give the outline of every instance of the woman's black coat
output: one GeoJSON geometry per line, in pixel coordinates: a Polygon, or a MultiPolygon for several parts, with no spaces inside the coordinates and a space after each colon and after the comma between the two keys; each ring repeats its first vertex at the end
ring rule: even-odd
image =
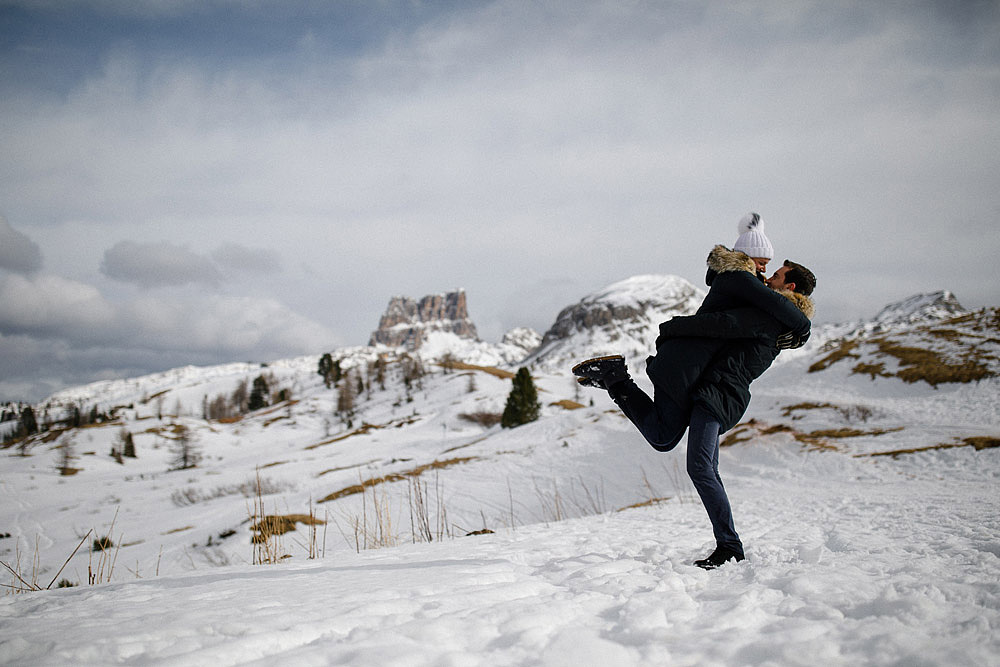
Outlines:
{"type": "Polygon", "coordinates": [[[749,385],[769,367],[779,352],[776,343],[778,335],[791,331],[799,335],[808,335],[813,308],[809,297],[791,292],[776,292],[765,286],[756,276],[753,261],[744,254],[717,245],[709,256],[710,291],[695,315],[674,318],[661,324],[656,355],[647,359],[647,374],[654,384],[658,399],[664,394],[684,409],[689,409],[696,403],[707,409],[720,423],[722,433],[732,428],[744,414],[750,399],[749,385]]]}

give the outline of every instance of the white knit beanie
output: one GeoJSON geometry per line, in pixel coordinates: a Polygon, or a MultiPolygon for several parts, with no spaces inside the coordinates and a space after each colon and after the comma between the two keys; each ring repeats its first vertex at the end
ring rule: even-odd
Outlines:
{"type": "Polygon", "coordinates": [[[734,246],[734,250],[740,251],[753,258],[773,259],[774,253],[772,244],[763,232],[764,224],[757,213],[751,212],[742,218],[738,225],[738,232],[739,236],[734,246]]]}

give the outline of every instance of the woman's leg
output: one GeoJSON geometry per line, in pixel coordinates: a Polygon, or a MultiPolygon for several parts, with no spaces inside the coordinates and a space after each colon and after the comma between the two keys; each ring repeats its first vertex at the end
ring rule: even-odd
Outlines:
{"type": "Polygon", "coordinates": [[[654,401],[630,379],[614,383],[608,390],[610,396],[653,448],[663,452],[672,451],[681,440],[689,419],[688,414],[667,397],[657,395],[654,401]]]}
{"type": "Polygon", "coordinates": [[[735,552],[742,558],[744,554],[742,543],[734,527],[731,507],[718,470],[720,424],[701,406],[695,405],[691,415],[687,455],[687,471],[702,501],[711,521],[717,545],[735,552]]]}

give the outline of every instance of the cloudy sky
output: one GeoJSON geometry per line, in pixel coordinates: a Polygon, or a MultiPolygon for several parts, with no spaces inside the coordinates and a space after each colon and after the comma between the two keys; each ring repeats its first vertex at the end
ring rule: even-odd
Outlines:
{"type": "Polygon", "coordinates": [[[750,209],[760,213],[778,256],[795,258],[816,270],[819,322],[872,317],[883,305],[919,292],[951,289],[966,307],[1000,305],[994,262],[1000,251],[1000,13],[995,2],[582,1],[262,0],[0,0],[0,400],[40,399],[62,386],[184,365],[271,359],[366,343],[390,297],[466,289],[471,315],[485,340],[497,340],[514,325],[546,330],[561,308],[612,282],[642,273],[675,273],[699,284],[710,245],[735,242],[737,220],[750,209]]]}

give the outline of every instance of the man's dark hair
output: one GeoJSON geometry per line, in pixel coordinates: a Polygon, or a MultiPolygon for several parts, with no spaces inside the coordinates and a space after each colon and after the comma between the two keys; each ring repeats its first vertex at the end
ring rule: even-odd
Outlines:
{"type": "Polygon", "coordinates": [[[782,264],[790,269],[785,274],[784,279],[786,283],[790,282],[795,284],[795,289],[794,291],[808,296],[812,293],[816,285],[816,279],[814,274],[809,269],[802,265],[786,259],[782,264]]]}

